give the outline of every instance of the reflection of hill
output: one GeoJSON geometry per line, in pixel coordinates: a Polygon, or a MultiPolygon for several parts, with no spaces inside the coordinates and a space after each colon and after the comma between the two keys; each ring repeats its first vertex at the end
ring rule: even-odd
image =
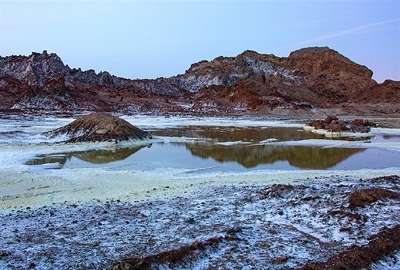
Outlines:
{"type": "Polygon", "coordinates": [[[95,164],[103,164],[116,161],[123,160],[127,158],[141,149],[148,145],[138,145],[138,146],[126,148],[122,148],[110,150],[95,150],[75,152],[63,153],[48,155],[40,155],[24,164],[29,165],[39,165],[55,163],[59,163],[61,168],[65,165],[70,158],[75,157],[83,161],[95,164]]]}
{"type": "Polygon", "coordinates": [[[99,164],[107,163],[126,159],[127,158],[141,149],[145,147],[144,145],[134,147],[109,150],[96,150],[81,152],[71,153],[71,156],[73,156],[79,159],[90,163],[99,164]]]}
{"type": "Polygon", "coordinates": [[[334,166],[354,154],[364,150],[362,149],[336,148],[319,148],[292,146],[275,146],[271,145],[259,146],[249,146],[241,145],[227,146],[211,144],[186,144],[187,150],[188,148],[193,155],[203,158],[212,158],[220,162],[236,162],[247,168],[255,167],[264,164],[272,164],[278,161],[288,161],[290,165],[304,169],[326,169],[334,166]]]}
{"type": "Polygon", "coordinates": [[[206,138],[211,139],[217,142],[242,141],[251,141],[255,143],[267,139],[274,138],[280,141],[293,141],[307,139],[320,138],[319,135],[309,132],[305,132],[297,128],[277,127],[262,128],[258,127],[225,127],[203,126],[187,126],[189,127],[185,127],[157,130],[153,130],[152,134],[161,136],[180,137],[185,137],[206,138]]]}

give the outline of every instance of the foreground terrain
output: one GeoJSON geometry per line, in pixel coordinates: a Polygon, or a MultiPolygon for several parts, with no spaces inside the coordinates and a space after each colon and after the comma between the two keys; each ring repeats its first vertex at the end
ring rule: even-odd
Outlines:
{"type": "MultiPolygon", "coordinates": [[[[252,118],[158,117],[145,116],[125,117],[131,123],[159,135],[138,144],[139,152],[132,144],[135,159],[120,161],[127,157],[107,143],[64,143],[65,136],[53,138],[44,136],[47,132],[72,123],[72,119],[10,116],[1,119],[0,136],[0,265],[1,269],[147,269],[210,269],[214,268],[273,269],[321,269],[340,266],[350,269],[363,268],[382,269],[399,268],[400,175],[397,161],[400,150],[400,130],[379,128],[383,126],[399,127],[397,119],[369,118],[379,126],[371,129],[371,138],[352,141],[327,139],[323,137],[304,138],[304,119],[286,121],[252,118]],[[208,163],[212,157],[218,159],[219,153],[245,153],[243,157],[262,161],[261,153],[267,154],[283,145],[299,145],[305,148],[332,150],[343,147],[361,154],[353,155],[354,161],[364,166],[354,168],[330,169],[297,169],[293,170],[277,169],[232,170],[228,165],[232,160],[218,164],[208,163]],[[83,159],[112,162],[57,169],[51,160],[73,160],[73,152],[83,159]],[[191,159],[194,147],[207,150],[215,146],[218,154],[199,159],[191,159]],[[164,163],[174,153],[179,153],[182,158],[170,163],[164,163]],[[35,165],[39,157],[44,158],[44,163],[35,165]],[[278,127],[288,127],[278,134],[278,127]],[[255,145],[263,151],[253,152],[255,145]],[[197,160],[194,168],[189,160],[197,160]],[[226,137],[212,137],[221,133],[226,137]],[[144,147],[148,144],[154,144],[152,148],[144,147]],[[256,134],[257,128],[265,131],[256,134]]],[[[313,152],[290,152],[290,160],[310,161],[320,157],[313,152]]],[[[281,154],[274,163],[287,162],[281,154]]]]}
{"type": "Polygon", "coordinates": [[[295,269],[323,269],[323,264],[344,266],[348,269],[367,267],[369,263],[375,263],[372,268],[377,269],[398,267],[399,245],[400,176],[388,176],[366,179],[334,175],[315,178],[311,176],[290,184],[252,185],[241,184],[237,185],[211,186],[186,195],[173,196],[167,199],[152,199],[134,202],[109,201],[105,202],[95,201],[79,205],[75,204],[51,205],[34,209],[14,210],[1,213],[0,267],[8,269],[47,269],[51,268],[98,269],[132,269],[135,264],[140,268],[182,269],[233,268],[250,269],[254,268],[295,269]]]}

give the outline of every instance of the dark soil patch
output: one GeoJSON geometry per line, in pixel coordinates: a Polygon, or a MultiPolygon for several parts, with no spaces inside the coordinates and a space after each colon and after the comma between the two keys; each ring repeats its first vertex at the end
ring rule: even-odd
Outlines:
{"type": "Polygon", "coordinates": [[[349,198],[349,207],[350,209],[354,209],[358,207],[364,207],[368,204],[375,202],[379,200],[392,199],[400,199],[400,194],[385,189],[379,188],[372,188],[368,189],[365,189],[357,191],[351,194],[349,198]]]}
{"type": "Polygon", "coordinates": [[[301,269],[306,270],[340,269],[368,269],[371,264],[400,250],[400,225],[397,225],[392,228],[384,228],[378,233],[371,236],[368,244],[364,246],[355,246],[355,245],[333,257],[329,258],[326,262],[318,262],[316,263],[312,262],[308,263],[301,269]]]}
{"type": "Polygon", "coordinates": [[[148,256],[144,258],[136,257],[126,259],[114,265],[112,269],[115,270],[140,269],[153,269],[155,265],[163,264],[171,266],[176,263],[181,262],[185,259],[187,260],[194,259],[194,257],[206,249],[215,247],[222,241],[228,237],[224,237],[220,236],[208,239],[204,241],[197,241],[190,244],[182,247],[178,249],[170,250],[156,254],[148,256]]]}

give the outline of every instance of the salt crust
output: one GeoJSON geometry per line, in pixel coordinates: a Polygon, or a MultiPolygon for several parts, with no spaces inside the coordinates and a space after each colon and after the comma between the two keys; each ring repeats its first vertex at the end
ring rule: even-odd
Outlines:
{"type": "MultiPolygon", "coordinates": [[[[206,185],[191,192],[158,199],[153,195],[145,200],[127,202],[116,200],[103,201],[94,199],[82,204],[58,203],[38,208],[1,213],[0,229],[3,235],[0,239],[0,269],[28,268],[33,266],[37,269],[107,269],[114,263],[127,257],[143,257],[178,248],[191,243],[221,236],[230,236],[230,240],[223,241],[217,247],[205,249],[194,258],[171,265],[157,265],[158,269],[206,269],[210,267],[237,269],[279,269],[298,268],[310,260],[321,261],[353,245],[363,245],[368,243],[368,238],[385,226],[390,227],[400,222],[398,201],[388,200],[379,201],[366,207],[353,210],[347,209],[349,193],[374,186],[400,192],[399,177],[387,181],[362,179],[355,175],[333,175],[321,177],[313,173],[313,178],[291,179],[292,186],[248,183],[247,178],[240,183],[230,184],[206,185]],[[283,257],[288,258],[277,265],[276,260],[283,257]]],[[[377,270],[382,265],[400,266],[398,262],[386,258],[374,265],[377,270]]],[[[172,186],[164,186],[162,190],[168,190],[172,186]]],[[[378,172],[370,172],[372,176],[378,172]]]]}

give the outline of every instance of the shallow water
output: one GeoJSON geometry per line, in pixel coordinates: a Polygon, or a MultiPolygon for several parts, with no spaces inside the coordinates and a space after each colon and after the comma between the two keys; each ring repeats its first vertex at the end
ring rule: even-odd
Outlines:
{"type": "MultiPolygon", "coordinates": [[[[381,149],[371,149],[366,146],[353,148],[293,145],[280,145],[279,141],[289,143],[296,141],[324,139],[322,136],[298,128],[286,127],[231,127],[209,126],[184,126],[182,127],[151,129],[151,133],[159,138],[157,142],[141,145],[110,149],[100,149],[85,151],[65,152],[46,154],[39,154],[34,158],[29,160],[24,164],[31,165],[47,165],[47,168],[57,169],[80,168],[106,168],[112,170],[136,170],[147,171],[162,168],[189,169],[195,172],[209,172],[228,171],[239,172],[253,170],[287,170],[334,169],[339,170],[376,169],[399,166],[400,153],[381,149]],[[176,140],[176,138],[188,138],[183,141],[176,140]]],[[[400,143],[400,136],[376,134],[372,141],[368,138],[346,138],[349,142],[367,143],[388,142],[400,143]]]]}

